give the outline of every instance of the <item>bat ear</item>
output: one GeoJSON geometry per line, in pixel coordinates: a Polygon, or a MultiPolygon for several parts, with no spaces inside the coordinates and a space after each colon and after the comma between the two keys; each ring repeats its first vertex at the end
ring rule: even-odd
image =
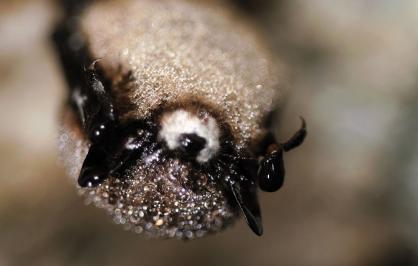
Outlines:
{"type": "Polygon", "coordinates": [[[257,175],[258,180],[260,189],[267,192],[274,192],[280,189],[284,183],[285,171],[283,157],[283,150],[280,146],[276,151],[266,156],[260,163],[259,169],[257,175]]]}
{"type": "Polygon", "coordinates": [[[284,152],[289,151],[301,145],[306,137],[307,135],[306,123],[302,116],[300,117],[301,121],[301,127],[290,139],[283,143],[279,144],[275,143],[274,138],[272,138],[272,135],[266,137],[267,143],[273,143],[269,146],[263,144],[265,150],[269,150],[269,147],[273,147],[272,149],[273,151],[267,154],[261,161],[258,170],[257,174],[258,184],[261,190],[268,192],[274,192],[280,189],[284,182],[285,174],[285,170],[283,156],[284,152]]]}
{"type": "MultiPolygon", "coordinates": [[[[78,184],[82,187],[94,187],[100,184],[106,180],[113,173],[121,167],[130,157],[133,152],[137,150],[137,146],[133,146],[133,148],[126,148],[125,145],[132,145],[125,140],[118,145],[109,146],[104,143],[92,144],[87,155],[85,159],[79,175],[78,184]]],[[[118,140],[114,140],[115,142],[118,140]]]]}
{"type": "Polygon", "coordinates": [[[82,166],[78,180],[78,184],[82,187],[94,187],[98,185],[108,178],[109,173],[108,164],[108,156],[102,146],[98,144],[92,144],[82,166]]]}
{"type": "Polygon", "coordinates": [[[141,153],[146,146],[153,142],[153,134],[149,133],[144,130],[142,130],[143,124],[130,124],[111,132],[104,140],[97,143],[92,143],[82,166],[79,177],[78,182],[81,187],[93,187],[98,185],[104,181],[127,162],[134,153],[141,153]]]}
{"type": "Polygon", "coordinates": [[[243,186],[238,182],[234,182],[236,183],[230,185],[231,190],[245,218],[248,225],[255,234],[259,236],[263,235],[263,228],[260,209],[256,192],[256,188],[255,184],[247,186],[243,186]]]}

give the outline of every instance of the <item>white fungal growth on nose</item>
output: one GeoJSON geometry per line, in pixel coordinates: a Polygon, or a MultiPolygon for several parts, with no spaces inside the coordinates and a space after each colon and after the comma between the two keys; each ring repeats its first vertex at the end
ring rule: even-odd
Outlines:
{"type": "Polygon", "coordinates": [[[183,134],[191,134],[193,133],[205,139],[206,143],[203,149],[199,153],[196,158],[197,162],[204,163],[210,160],[218,151],[220,146],[219,141],[220,131],[217,122],[213,117],[208,115],[204,118],[200,118],[194,114],[183,109],[180,109],[163,115],[161,122],[161,129],[159,133],[159,138],[165,141],[169,149],[174,150],[180,146],[179,137],[183,134]]]}

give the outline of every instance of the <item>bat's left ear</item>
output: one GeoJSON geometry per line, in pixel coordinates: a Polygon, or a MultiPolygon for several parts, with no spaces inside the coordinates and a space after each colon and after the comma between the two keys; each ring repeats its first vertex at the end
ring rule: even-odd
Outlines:
{"type": "Polygon", "coordinates": [[[259,169],[258,170],[257,177],[259,184],[260,189],[267,192],[274,192],[280,189],[284,183],[285,171],[283,157],[283,150],[280,146],[278,149],[274,151],[263,159],[260,163],[259,169]]]}
{"type": "MultiPolygon", "coordinates": [[[[300,128],[290,139],[283,143],[277,144],[274,140],[267,146],[266,150],[267,155],[261,160],[258,170],[257,177],[260,189],[267,192],[274,192],[280,189],[284,182],[285,174],[285,170],[283,156],[284,152],[289,151],[297,147],[302,144],[307,135],[306,124],[305,120],[301,117],[302,124],[300,128]]],[[[270,133],[269,136],[273,136],[270,133]]]]}

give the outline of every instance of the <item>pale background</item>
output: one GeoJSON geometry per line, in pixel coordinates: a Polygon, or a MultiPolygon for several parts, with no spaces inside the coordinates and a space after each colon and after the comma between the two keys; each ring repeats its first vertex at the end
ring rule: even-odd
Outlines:
{"type": "Polygon", "coordinates": [[[64,98],[64,83],[48,38],[56,12],[50,2],[41,0],[27,1],[1,1],[0,9],[0,265],[282,265],[418,265],[418,204],[418,42],[418,2],[414,0],[340,0],[291,0],[273,1],[267,9],[258,8],[257,16],[272,45],[288,67],[287,81],[290,93],[278,127],[278,134],[285,140],[299,125],[298,115],[303,115],[309,123],[309,136],[304,147],[285,155],[288,174],[285,186],[279,193],[261,195],[265,234],[261,239],[252,234],[242,220],[225,232],[198,241],[186,242],[174,240],[164,241],[144,238],[113,224],[104,212],[84,204],[57,161],[56,138],[59,107],[64,98]]]}

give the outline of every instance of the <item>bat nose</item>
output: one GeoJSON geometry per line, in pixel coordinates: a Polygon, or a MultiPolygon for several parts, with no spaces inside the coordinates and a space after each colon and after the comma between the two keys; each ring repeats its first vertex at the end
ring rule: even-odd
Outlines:
{"type": "Polygon", "coordinates": [[[206,139],[200,136],[195,133],[184,133],[186,134],[181,134],[178,139],[179,146],[178,149],[181,153],[187,157],[194,158],[198,155],[201,150],[205,147],[207,142],[206,139]]]}

